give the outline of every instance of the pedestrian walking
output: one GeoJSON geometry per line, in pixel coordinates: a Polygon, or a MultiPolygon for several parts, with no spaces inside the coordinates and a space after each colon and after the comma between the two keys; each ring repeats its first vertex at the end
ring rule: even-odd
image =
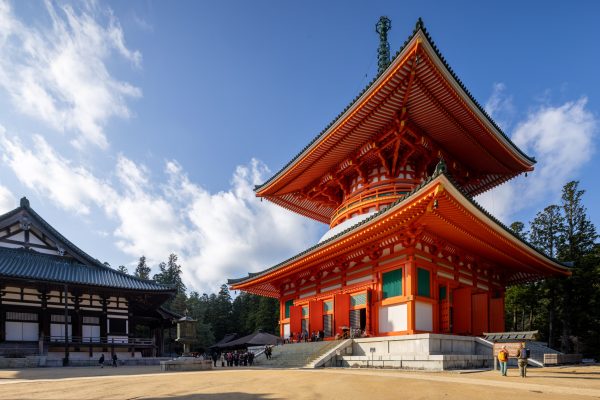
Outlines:
{"type": "Polygon", "coordinates": [[[529,355],[529,349],[527,349],[524,342],[523,342],[517,353],[518,365],[521,377],[525,379],[527,372],[527,367],[529,355]]]}
{"type": "Polygon", "coordinates": [[[503,346],[501,350],[499,351],[498,355],[498,359],[500,366],[501,375],[503,376],[507,376],[507,366],[509,355],[508,350],[507,352],[506,346],[503,346]]]}
{"type": "Polygon", "coordinates": [[[99,359],[98,362],[101,367],[102,368],[103,368],[105,360],[105,358],[104,354],[102,354],[99,359]]]}
{"type": "Polygon", "coordinates": [[[113,367],[117,367],[117,360],[118,362],[117,354],[115,353],[113,353],[112,358],[112,365],[113,367]]]}

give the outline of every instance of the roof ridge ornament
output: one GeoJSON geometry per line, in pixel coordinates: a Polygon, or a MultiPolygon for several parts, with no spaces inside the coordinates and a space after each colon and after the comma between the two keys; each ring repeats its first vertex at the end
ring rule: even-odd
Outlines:
{"type": "Polygon", "coordinates": [[[425,26],[422,18],[420,17],[419,16],[415,26],[415,30],[417,30],[422,29],[420,30],[425,30],[425,26]]]}
{"type": "Polygon", "coordinates": [[[25,196],[20,199],[20,206],[24,208],[26,208],[30,207],[30,203],[28,199],[25,196]]]}
{"type": "Polygon", "coordinates": [[[391,27],[391,20],[386,16],[381,16],[376,26],[375,32],[379,34],[380,40],[380,44],[378,50],[378,74],[380,74],[389,66],[390,62],[390,48],[387,34],[391,27]]]}

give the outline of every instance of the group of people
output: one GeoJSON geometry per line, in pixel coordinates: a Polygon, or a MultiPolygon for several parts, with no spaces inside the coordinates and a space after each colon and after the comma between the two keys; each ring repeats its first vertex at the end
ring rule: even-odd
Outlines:
{"type": "MultiPolygon", "coordinates": [[[[530,355],[530,351],[525,347],[525,343],[521,343],[520,347],[517,352],[516,356],[518,364],[520,375],[522,378],[526,378],[528,359],[530,355]]],[[[500,365],[500,371],[502,376],[507,376],[507,370],[509,357],[509,353],[506,346],[503,346],[498,354],[498,361],[500,365]]]]}
{"type": "MultiPolygon", "coordinates": [[[[117,367],[118,365],[118,358],[116,354],[117,353],[113,353],[112,358],[112,365],[113,367],[117,367]]],[[[105,361],[105,357],[102,353],[98,361],[98,362],[101,368],[105,367],[104,366],[105,361]]]]}
{"type": "Polygon", "coordinates": [[[311,342],[322,341],[324,338],[324,330],[314,331],[310,334],[306,330],[296,333],[291,333],[289,338],[284,339],[284,343],[290,343],[311,342]]]}
{"type": "Polygon", "coordinates": [[[217,368],[217,360],[218,362],[220,359],[221,367],[229,366],[227,367],[238,366],[252,366],[254,361],[254,353],[250,351],[244,350],[234,350],[236,351],[231,351],[219,353],[215,352],[212,353],[211,357],[213,361],[213,366],[217,368]]]}

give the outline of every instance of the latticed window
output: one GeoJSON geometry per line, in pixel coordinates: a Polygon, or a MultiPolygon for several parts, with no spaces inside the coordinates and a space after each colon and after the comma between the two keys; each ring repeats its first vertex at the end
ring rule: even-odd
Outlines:
{"type": "Polygon", "coordinates": [[[325,312],[329,312],[333,311],[333,301],[325,301],[323,304],[323,311],[325,312]]]}
{"type": "Polygon", "coordinates": [[[302,309],[302,317],[308,317],[309,315],[309,307],[307,306],[303,306],[302,309]]]}
{"type": "Polygon", "coordinates": [[[351,306],[354,307],[364,305],[366,304],[367,298],[366,293],[358,293],[360,294],[352,295],[350,299],[351,301],[351,306]]]}
{"type": "Polygon", "coordinates": [[[350,310],[350,327],[356,329],[357,329],[361,328],[360,321],[360,311],[362,310],[350,310]]]}
{"type": "Polygon", "coordinates": [[[83,324],[88,325],[98,325],[100,324],[100,320],[99,317],[97,317],[83,316],[82,320],[83,324]]]}
{"type": "Polygon", "coordinates": [[[290,307],[293,306],[293,300],[289,300],[285,302],[285,318],[289,318],[290,316],[290,307]]]}
{"type": "Polygon", "coordinates": [[[397,269],[387,272],[383,273],[382,278],[382,297],[383,299],[391,297],[398,296],[402,295],[402,269],[397,269]]]}
{"type": "MultiPolygon", "coordinates": [[[[51,317],[51,322],[54,323],[63,323],[65,322],[65,318],[64,314],[52,314],[51,317]]],[[[68,323],[71,323],[71,317],[69,314],[68,319],[68,323]]]]}
{"type": "Polygon", "coordinates": [[[323,329],[325,337],[329,337],[332,336],[332,316],[333,315],[329,314],[323,316],[323,329]]]}
{"type": "Polygon", "coordinates": [[[13,321],[37,321],[39,316],[35,313],[13,312],[6,312],[6,320],[13,321]]]}
{"type": "Polygon", "coordinates": [[[425,297],[431,297],[430,288],[430,271],[422,268],[417,268],[417,295],[425,297]]]}

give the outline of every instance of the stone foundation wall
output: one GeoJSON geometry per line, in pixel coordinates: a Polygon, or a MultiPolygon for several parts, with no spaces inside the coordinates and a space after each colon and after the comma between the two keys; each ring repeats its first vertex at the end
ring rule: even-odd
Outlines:
{"type": "Polygon", "coordinates": [[[493,364],[492,347],[477,337],[435,334],[417,334],[415,335],[407,335],[354,339],[350,350],[340,354],[325,366],[354,367],[395,368],[426,370],[469,369],[474,368],[491,368],[493,364]]]}

